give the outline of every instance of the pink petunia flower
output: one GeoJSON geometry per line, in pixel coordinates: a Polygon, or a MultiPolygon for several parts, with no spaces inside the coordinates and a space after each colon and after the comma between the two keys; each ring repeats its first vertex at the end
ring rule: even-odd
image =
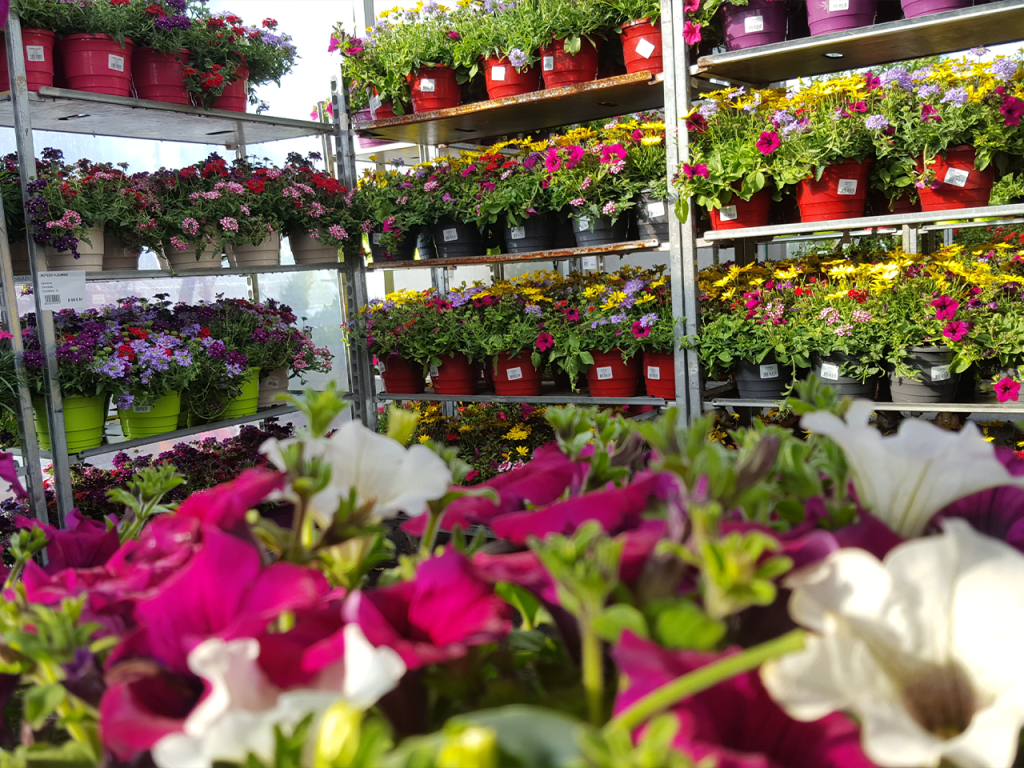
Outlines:
{"type": "Polygon", "coordinates": [[[645,338],[649,336],[650,332],[650,327],[644,327],[642,323],[638,320],[633,322],[631,330],[635,338],[645,338]]]}
{"type": "Polygon", "coordinates": [[[959,342],[966,336],[970,329],[970,325],[962,321],[955,321],[947,324],[943,331],[943,336],[955,342],[959,342]]]}
{"type": "Polygon", "coordinates": [[[781,141],[778,134],[772,130],[768,132],[762,132],[756,144],[757,149],[765,156],[773,154],[781,145],[781,141]]]}
{"type": "Polygon", "coordinates": [[[1021,383],[1007,376],[996,383],[994,387],[998,402],[1003,403],[1011,400],[1017,403],[1021,387],[1021,383]]]}
{"type": "Polygon", "coordinates": [[[684,42],[689,45],[696,45],[702,40],[701,29],[701,24],[687,20],[684,24],[683,35],[684,42]]]}
{"type": "Polygon", "coordinates": [[[925,123],[937,122],[941,122],[941,117],[939,114],[937,109],[933,106],[928,104],[923,104],[921,111],[921,121],[925,123]]]}
{"type": "Polygon", "coordinates": [[[539,334],[536,340],[536,346],[538,350],[542,352],[547,350],[554,346],[554,337],[549,333],[544,332],[539,334]]]}
{"type": "Polygon", "coordinates": [[[1004,95],[999,111],[1004,117],[1004,125],[1009,126],[1019,126],[1024,113],[1024,101],[1015,97],[1004,95]]]}
{"type": "Polygon", "coordinates": [[[930,302],[930,306],[934,307],[936,311],[935,319],[942,320],[953,320],[960,305],[958,302],[947,295],[943,295],[930,302]]]}

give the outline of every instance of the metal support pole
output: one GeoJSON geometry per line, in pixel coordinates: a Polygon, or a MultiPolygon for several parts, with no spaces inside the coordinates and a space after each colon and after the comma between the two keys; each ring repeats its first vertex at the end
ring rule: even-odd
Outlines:
{"type": "MultiPolygon", "coordinates": [[[[40,273],[46,270],[45,257],[39,250],[33,238],[34,228],[26,212],[26,235],[37,321],[37,333],[46,362],[45,373],[46,404],[53,465],[54,490],[57,502],[57,525],[63,528],[65,520],[73,505],[69,459],[64,424],[63,406],[59,382],[53,314],[42,305],[42,292],[40,288],[40,273]]],[[[36,177],[35,158],[20,19],[13,7],[9,15],[6,31],[6,51],[10,76],[12,100],[22,193],[25,200],[29,199],[28,183],[36,177]]],[[[13,313],[17,311],[16,304],[10,308],[13,313]]]]}
{"type": "MultiPolygon", "coordinates": [[[[681,163],[688,159],[688,138],[686,126],[681,120],[690,110],[690,101],[688,84],[689,54],[681,33],[685,19],[682,0],[662,0],[662,33],[663,55],[666,61],[664,86],[667,162],[667,174],[671,191],[671,181],[681,163]]],[[[684,334],[690,338],[698,332],[697,254],[693,224],[694,218],[692,202],[686,199],[679,204],[689,212],[685,226],[676,215],[674,206],[669,206],[670,273],[672,293],[672,313],[674,318],[684,320],[684,334]]],[[[701,415],[701,393],[699,361],[695,351],[675,349],[676,402],[682,417],[691,422],[701,415]]],[[[677,196],[672,190],[670,200],[677,196]]]]}

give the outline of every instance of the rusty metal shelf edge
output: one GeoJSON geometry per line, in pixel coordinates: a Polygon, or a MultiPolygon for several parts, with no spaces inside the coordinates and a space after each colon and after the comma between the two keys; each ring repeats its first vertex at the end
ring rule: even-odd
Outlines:
{"type": "Polygon", "coordinates": [[[660,243],[657,239],[643,240],[580,248],[570,248],[530,252],[519,254],[502,254],[477,256],[461,258],[427,259],[416,261],[367,263],[366,270],[382,270],[429,268],[439,268],[538,261],[573,259],[591,255],[606,255],[621,252],[632,252],[659,248],[660,243]]]}

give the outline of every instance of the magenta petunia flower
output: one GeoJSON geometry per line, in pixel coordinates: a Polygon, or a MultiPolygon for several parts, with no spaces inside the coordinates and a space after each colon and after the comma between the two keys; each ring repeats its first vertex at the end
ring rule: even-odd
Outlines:
{"type": "Polygon", "coordinates": [[[563,309],[563,313],[566,321],[570,322],[574,322],[579,321],[580,317],[578,309],[574,308],[563,309]]]}
{"type": "Polygon", "coordinates": [[[480,578],[471,562],[459,552],[449,551],[441,556],[430,559],[420,566],[414,580],[364,592],[354,592],[344,601],[343,614],[346,621],[358,623],[368,640],[375,646],[389,646],[399,653],[410,670],[463,657],[470,646],[498,642],[512,630],[510,606],[495,593],[492,585],[480,578]]]}
{"type": "MultiPolygon", "coordinates": [[[[845,715],[832,714],[811,723],[794,721],[773,702],[755,671],[742,674],[687,699],[675,706],[671,712],[678,717],[680,726],[673,742],[673,747],[699,761],[707,758],[719,768],[875,768],[860,747],[859,728],[845,715]]],[[[612,651],[612,658],[627,683],[615,699],[615,713],[621,712],[643,696],[670,681],[720,659],[723,655],[692,652],[670,652],[627,631],[612,651]]]]}
{"type": "Polygon", "coordinates": [[[248,527],[245,523],[245,516],[248,511],[263,502],[272,491],[282,488],[287,480],[287,474],[262,468],[244,470],[235,480],[193,494],[180,505],[176,513],[178,517],[195,519],[202,524],[241,534],[245,538],[249,537],[248,527]]]}
{"type": "Polygon", "coordinates": [[[684,24],[683,35],[684,42],[689,45],[695,45],[702,41],[701,28],[701,24],[687,20],[684,24]]]}
{"type": "Polygon", "coordinates": [[[1021,388],[1021,383],[1008,377],[1004,377],[994,385],[994,390],[997,396],[998,402],[1003,403],[1011,400],[1015,402],[1018,401],[1021,388]]]}
{"type": "Polygon", "coordinates": [[[49,542],[46,548],[48,563],[43,570],[48,574],[55,574],[65,569],[83,569],[101,567],[113,556],[120,546],[119,536],[115,527],[108,530],[106,523],[83,517],[76,507],[68,514],[66,530],[60,530],[32,519],[21,516],[15,516],[15,523],[19,528],[28,529],[38,528],[44,531],[49,542]]]}
{"type": "Polygon", "coordinates": [[[962,321],[954,321],[947,324],[943,331],[943,336],[955,342],[959,342],[966,336],[970,329],[969,324],[962,321]]]}
{"type": "Polygon", "coordinates": [[[1024,112],[1024,100],[1008,95],[1004,95],[999,111],[1004,117],[1004,125],[1009,126],[1019,126],[1024,112]]]}
{"type": "Polygon", "coordinates": [[[941,320],[952,320],[955,316],[961,304],[947,295],[943,295],[930,302],[930,306],[934,307],[936,311],[936,319],[941,320]]]}
{"type": "Polygon", "coordinates": [[[548,149],[545,158],[545,170],[549,173],[555,173],[561,166],[561,160],[559,157],[557,148],[552,147],[548,149]]]}
{"type": "Polygon", "coordinates": [[[633,322],[631,329],[631,331],[635,338],[645,338],[649,336],[650,332],[650,328],[645,326],[638,320],[633,322]]]}
{"type": "Polygon", "coordinates": [[[865,85],[868,90],[873,90],[881,87],[881,79],[870,71],[864,74],[864,79],[865,85]]]}
{"type": "Polygon", "coordinates": [[[696,13],[700,8],[700,0],[685,0],[684,5],[684,13],[696,13]]]}
{"type": "Polygon", "coordinates": [[[538,350],[542,352],[547,350],[554,346],[554,337],[549,333],[543,332],[538,335],[536,342],[536,346],[538,350]]]}
{"type": "Polygon", "coordinates": [[[927,104],[923,104],[921,111],[921,121],[925,123],[936,122],[941,122],[941,117],[934,106],[927,104]]]}
{"type": "Polygon", "coordinates": [[[586,153],[583,147],[576,145],[565,148],[564,147],[566,156],[564,162],[565,169],[573,169],[582,159],[586,153]]]}
{"type": "Polygon", "coordinates": [[[601,147],[601,155],[600,162],[605,164],[618,162],[626,159],[627,154],[625,148],[620,144],[616,143],[611,145],[605,145],[601,147]]]}
{"type": "Polygon", "coordinates": [[[772,131],[768,132],[762,132],[756,144],[757,149],[764,155],[771,155],[778,149],[781,144],[781,140],[776,132],[772,131]]]}
{"type": "Polygon", "coordinates": [[[683,162],[683,174],[689,178],[700,177],[705,178],[709,178],[709,173],[708,166],[704,163],[692,165],[683,162]]]}

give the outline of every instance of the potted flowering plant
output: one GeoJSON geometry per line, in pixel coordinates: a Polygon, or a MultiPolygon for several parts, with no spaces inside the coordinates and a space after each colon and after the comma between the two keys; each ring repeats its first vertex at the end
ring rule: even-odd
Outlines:
{"type": "Polygon", "coordinates": [[[573,227],[577,245],[582,247],[626,240],[628,218],[624,215],[634,206],[638,186],[627,169],[629,162],[627,150],[621,143],[607,143],[585,147],[577,145],[552,147],[547,150],[544,157],[545,170],[551,175],[551,183],[555,204],[572,211],[573,227]]]}
{"type": "Polygon", "coordinates": [[[416,347],[411,358],[425,361],[435,393],[448,395],[463,394],[475,394],[479,370],[477,359],[479,352],[471,343],[469,321],[475,310],[470,293],[464,287],[444,293],[429,291],[420,297],[421,306],[416,320],[417,332],[408,336],[408,343],[416,347]]]}
{"type": "Polygon", "coordinates": [[[546,89],[592,81],[597,78],[598,56],[598,45],[612,25],[610,6],[603,0],[552,0],[544,3],[530,4],[533,13],[537,15],[536,25],[539,29],[544,43],[541,48],[542,72],[546,89]]]}
{"type": "Polygon", "coordinates": [[[430,363],[429,354],[417,340],[421,338],[424,328],[418,321],[424,311],[420,293],[415,291],[402,291],[386,295],[384,300],[375,299],[359,309],[358,323],[353,327],[342,326],[344,331],[364,345],[376,360],[387,392],[396,393],[419,393],[425,389],[424,371],[430,363]]]}
{"type": "Polygon", "coordinates": [[[190,12],[190,0],[160,0],[146,5],[143,20],[134,36],[137,47],[132,58],[132,78],[139,98],[177,104],[190,105],[191,100],[187,87],[184,69],[190,62],[192,54],[187,46],[192,42],[191,33],[196,13],[194,9],[190,12]]]}
{"type": "Polygon", "coordinates": [[[488,96],[493,100],[532,92],[538,90],[540,74],[536,65],[539,61],[539,49],[544,39],[538,24],[538,16],[530,3],[492,4],[488,8],[479,0],[474,4],[476,12],[461,15],[457,23],[457,31],[460,37],[454,44],[455,58],[471,80],[482,69],[484,73],[488,96]]]}
{"type": "Polygon", "coordinates": [[[404,75],[389,67],[391,49],[386,42],[382,51],[377,50],[377,42],[381,35],[385,37],[393,33],[391,25],[385,20],[377,19],[363,38],[350,36],[340,23],[336,25],[329,46],[329,52],[338,51],[343,58],[342,67],[343,76],[352,83],[350,105],[354,111],[361,109],[361,100],[365,98],[370,120],[379,120],[404,115],[409,109],[409,87],[404,75]]]}
{"type": "Polygon", "coordinates": [[[29,198],[25,206],[33,223],[33,238],[38,245],[44,246],[48,266],[52,269],[101,270],[103,265],[102,195],[84,194],[81,178],[75,173],[74,169],[63,162],[61,151],[49,148],[43,150],[43,160],[37,163],[39,177],[28,184],[29,198]]]}
{"type": "MultiPolygon", "coordinates": [[[[18,11],[21,21],[27,86],[30,91],[38,92],[41,87],[53,87],[56,63],[54,53],[58,34],[65,35],[75,31],[71,21],[73,13],[77,12],[70,4],[49,2],[51,0],[13,0],[11,7],[18,11]]],[[[9,73],[5,56],[0,63],[0,83],[9,83],[9,73]]]]}
{"type": "Polygon", "coordinates": [[[663,64],[661,38],[661,0],[607,0],[614,11],[613,23],[621,36],[624,60],[627,69],[630,73],[648,71],[653,75],[663,72],[663,64]]]}
{"type": "Polygon", "coordinates": [[[479,224],[482,214],[483,197],[495,189],[495,184],[489,180],[491,166],[497,167],[497,160],[485,156],[471,159],[459,158],[443,159],[434,164],[419,167],[410,178],[414,185],[410,192],[427,203],[427,222],[431,227],[439,257],[446,258],[474,256],[485,252],[479,224]]]}
{"type": "Polygon", "coordinates": [[[364,219],[361,225],[362,231],[369,235],[371,252],[375,261],[404,261],[414,259],[418,231],[430,221],[431,209],[429,199],[423,195],[410,194],[414,187],[413,180],[397,170],[367,170],[360,181],[359,193],[364,219]]]}
{"type": "Polygon", "coordinates": [[[629,121],[617,124],[611,133],[622,135],[630,160],[628,168],[631,178],[639,189],[639,197],[635,211],[639,235],[642,239],[655,238],[666,243],[668,239],[668,182],[665,172],[666,161],[665,126],[662,120],[645,120],[641,121],[629,121]]]}
{"type": "Polygon", "coordinates": [[[131,177],[127,176],[123,169],[107,164],[99,164],[83,159],[76,164],[76,175],[80,180],[79,205],[85,205],[98,212],[95,218],[96,230],[102,229],[103,247],[103,270],[135,270],[138,266],[138,257],[143,247],[160,250],[160,235],[157,217],[160,213],[160,202],[149,186],[146,175],[131,177]]]}
{"type": "Polygon", "coordinates": [[[134,37],[141,32],[145,24],[145,14],[141,3],[128,0],[89,0],[81,3],[72,3],[69,21],[71,34],[62,34],[61,55],[68,84],[71,89],[125,97],[130,95],[133,53],[135,46],[134,37]]]}
{"type": "Polygon", "coordinates": [[[544,153],[530,150],[522,159],[507,158],[489,176],[494,187],[479,202],[479,220],[486,225],[503,226],[506,250],[512,253],[545,250],[554,247],[558,220],[555,214],[561,209],[555,200],[548,175],[545,170],[544,153]]]}

